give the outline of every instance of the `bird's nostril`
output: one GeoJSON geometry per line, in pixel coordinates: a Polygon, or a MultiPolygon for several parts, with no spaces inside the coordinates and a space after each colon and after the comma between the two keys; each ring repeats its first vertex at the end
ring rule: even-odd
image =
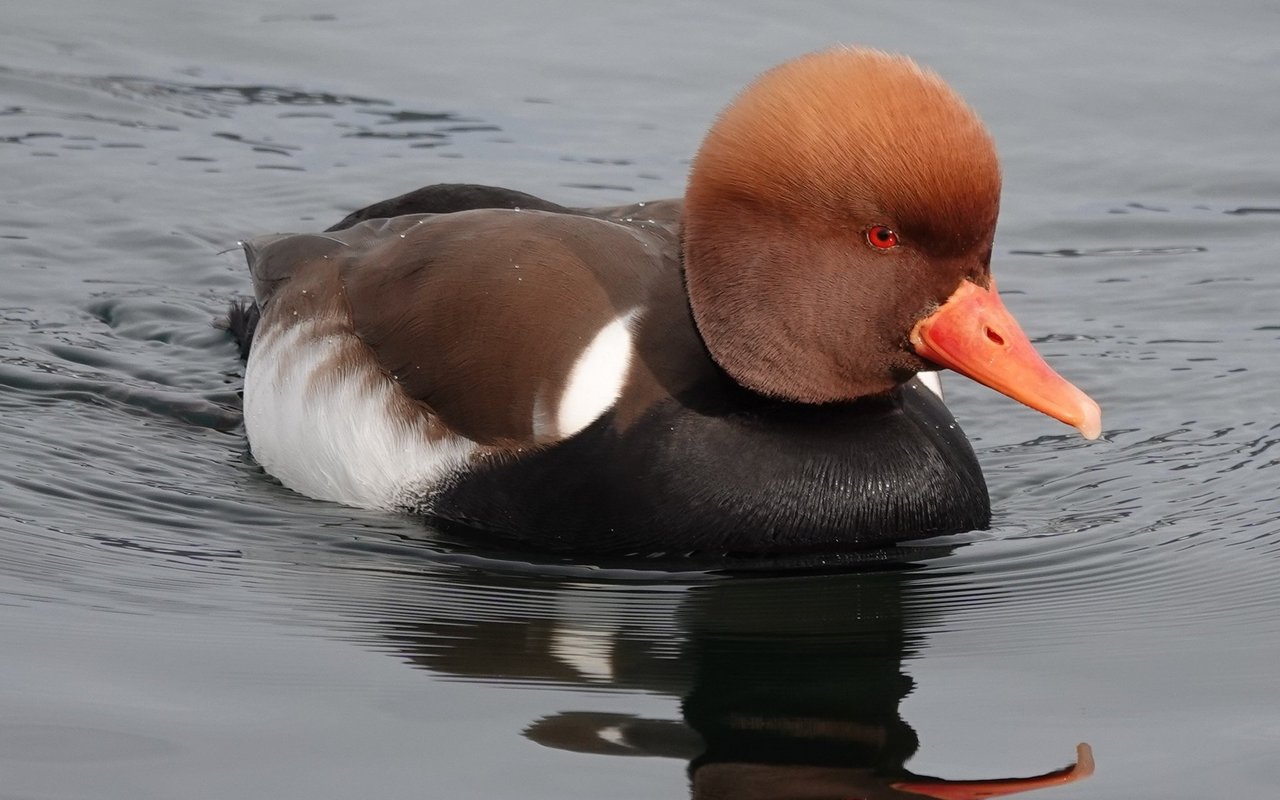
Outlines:
{"type": "Polygon", "coordinates": [[[986,337],[993,343],[1001,347],[1004,343],[1003,338],[995,331],[989,327],[985,329],[986,337]]]}

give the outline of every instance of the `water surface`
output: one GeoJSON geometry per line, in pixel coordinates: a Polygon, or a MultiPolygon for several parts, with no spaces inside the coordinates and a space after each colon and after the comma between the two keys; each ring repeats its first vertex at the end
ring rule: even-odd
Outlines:
{"type": "Polygon", "coordinates": [[[48,0],[0,12],[0,797],[680,797],[826,786],[837,796],[882,796],[912,773],[956,780],[1039,775],[1068,765],[1084,741],[1098,760],[1094,777],[1037,797],[1122,798],[1270,797],[1280,785],[1280,500],[1280,415],[1275,402],[1280,316],[1280,164],[1274,144],[1280,125],[1280,10],[1265,2],[1215,8],[1157,3],[807,5],[803,14],[777,3],[433,3],[229,2],[184,8],[162,0],[48,0]],[[498,183],[573,205],[620,203],[679,194],[692,150],[716,111],[757,71],[838,40],[904,51],[940,70],[987,119],[1005,160],[1005,196],[994,267],[1007,302],[1051,362],[1103,404],[1106,439],[1092,444],[984,389],[950,378],[947,397],[984,463],[996,510],[994,527],[915,552],[908,566],[837,575],[726,577],[523,564],[435,534],[414,519],[348,510],[295,495],[272,482],[249,459],[239,420],[240,363],[214,320],[250,286],[235,241],[254,232],[323,229],[357,206],[439,180],[498,183]]]}

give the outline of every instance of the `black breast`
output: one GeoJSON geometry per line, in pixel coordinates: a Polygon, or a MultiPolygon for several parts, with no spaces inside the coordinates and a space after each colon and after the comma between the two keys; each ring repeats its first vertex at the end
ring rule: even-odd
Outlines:
{"type": "Polygon", "coordinates": [[[931,393],[912,382],[887,397],[831,406],[796,406],[717,392],[714,406],[686,398],[664,402],[622,431],[608,414],[571,440],[524,458],[495,461],[455,479],[430,498],[429,514],[544,549],[644,555],[689,553],[748,556],[847,551],[985,527],[991,518],[988,494],[975,454],[945,406],[931,393]]]}

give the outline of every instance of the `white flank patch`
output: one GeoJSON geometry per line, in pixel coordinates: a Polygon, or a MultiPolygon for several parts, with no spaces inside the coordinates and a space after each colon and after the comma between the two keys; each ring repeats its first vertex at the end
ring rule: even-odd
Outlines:
{"type": "Polygon", "coordinates": [[[574,364],[559,403],[556,415],[556,427],[560,436],[566,437],[574,435],[592,423],[615,403],[621,391],[632,358],[632,338],[629,327],[636,312],[630,312],[616,319],[600,330],[574,364]]]}
{"type": "Polygon", "coordinates": [[[917,373],[917,377],[923,385],[934,393],[940,399],[945,399],[943,393],[939,372],[933,371],[923,371],[917,373]]]}
{"type": "Polygon", "coordinates": [[[475,445],[459,436],[431,441],[423,419],[405,419],[393,400],[401,389],[372,363],[346,372],[332,369],[330,360],[355,341],[350,333],[317,337],[317,323],[303,322],[282,331],[259,330],[247,363],[243,404],[246,431],[254,458],[284,485],[307,496],[365,508],[389,510],[406,506],[442,477],[463,464],[475,445]]]}

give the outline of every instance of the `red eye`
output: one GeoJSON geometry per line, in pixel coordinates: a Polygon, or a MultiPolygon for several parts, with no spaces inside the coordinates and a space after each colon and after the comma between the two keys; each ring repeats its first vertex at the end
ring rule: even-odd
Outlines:
{"type": "Polygon", "coordinates": [[[890,249],[896,247],[899,243],[899,237],[893,230],[883,225],[877,225],[869,228],[866,232],[866,237],[869,244],[878,249],[890,249]]]}

